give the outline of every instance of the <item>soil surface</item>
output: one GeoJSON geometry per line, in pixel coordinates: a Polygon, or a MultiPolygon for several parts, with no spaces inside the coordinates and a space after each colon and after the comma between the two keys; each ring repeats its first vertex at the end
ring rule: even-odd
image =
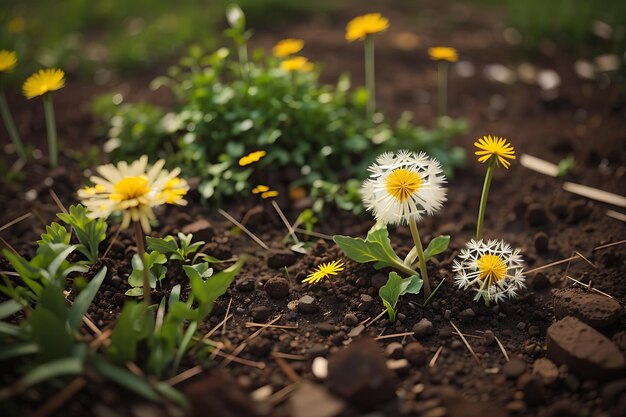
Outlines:
{"type": "MultiPolygon", "coordinates": [[[[624,195],[626,91],[603,74],[596,81],[578,77],[573,67],[578,58],[549,44],[531,60],[524,60],[500,13],[472,6],[430,1],[418,8],[399,1],[373,6],[354,1],[345,10],[326,16],[259,30],[251,45],[267,48],[286,36],[305,39],[305,55],[323,63],[323,80],[333,83],[341,72],[352,72],[354,85],[362,84],[362,44],[343,41],[343,24],[358,14],[379,10],[390,19],[391,29],[377,38],[377,77],[379,109],[393,116],[412,111],[418,124],[432,126],[436,107],[436,66],[425,54],[429,46],[449,45],[459,49],[461,60],[450,71],[449,114],[469,120],[470,133],[453,141],[468,150],[468,166],[449,181],[448,201],[440,213],[419,225],[424,242],[444,233],[453,236],[449,249],[429,263],[429,274],[436,283],[446,280],[432,301],[423,308],[423,296],[404,296],[398,304],[398,319],[394,324],[378,314],[383,310],[377,291],[387,280],[386,272],[346,260],[346,270],[330,283],[310,287],[300,283],[316,265],[344,257],[332,241],[320,239],[306,256],[290,253],[282,241],[287,231],[271,204],[250,198],[224,208],[237,219],[247,218],[246,226],[273,249],[265,251],[213,210],[201,205],[193,192],[187,208],[168,208],[155,237],[195,227],[207,243],[204,252],[220,259],[247,254],[247,264],[200,330],[209,333],[229,314],[233,316],[210,337],[224,346],[203,371],[175,386],[188,394],[192,405],[191,415],[240,416],[470,416],[626,416],[626,381],[624,377],[626,280],[625,245],[602,246],[625,239],[625,224],[605,214],[612,207],[563,191],[565,180],[624,195]],[[545,176],[514,163],[511,169],[496,172],[489,198],[485,237],[503,239],[520,248],[529,270],[580,254],[576,259],[527,274],[527,288],[515,301],[487,307],[453,285],[451,262],[473,235],[485,167],[472,159],[474,140],[486,134],[504,136],[514,144],[518,156],[527,153],[555,163],[573,153],[576,163],[564,179],[545,176]],[[561,81],[556,89],[544,90],[536,83],[536,71],[553,69],[561,81]],[[281,327],[250,327],[250,323],[270,323],[281,327]],[[585,284],[575,290],[571,277],[585,284]],[[464,335],[471,353],[453,326],[464,335]]],[[[58,210],[53,194],[67,207],[76,201],[75,190],[86,182],[79,152],[104,143],[88,104],[99,92],[120,91],[128,101],[145,100],[168,106],[172,99],[166,91],[149,92],[149,82],[160,70],[100,86],[73,80],[55,98],[62,149],[60,168],[48,171],[45,158],[45,126],[40,102],[9,98],[21,136],[43,150],[22,168],[20,181],[1,180],[0,225],[31,211],[32,217],[0,232],[3,241],[28,258],[34,254],[34,243],[58,210]]],[[[149,404],[112,385],[93,379],[55,415],[142,416],[182,415],[180,409],[149,404]]],[[[126,299],[129,260],[135,250],[131,234],[124,230],[103,261],[110,270],[89,315],[101,330],[113,325],[126,299]]],[[[319,233],[364,236],[373,224],[373,219],[332,211],[314,229],[319,233]]],[[[29,390],[18,401],[25,412],[34,410],[54,395],[58,387],[29,390]]],[[[401,256],[412,247],[408,228],[391,229],[391,240],[401,256]]],[[[304,204],[280,197],[277,201],[292,223],[304,204]]],[[[3,364],[3,386],[15,378],[15,364],[3,364]]],[[[183,275],[169,271],[167,287],[183,282],[183,275]]],[[[15,158],[3,151],[1,159],[7,167],[15,158]]],[[[182,370],[197,364],[183,361],[182,370]]],[[[0,270],[10,268],[2,259],[0,270]]],[[[156,292],[156,302],[166,292],[156,292]]],[[[109,227],[112,237],[118,226],[109,227]]]]}

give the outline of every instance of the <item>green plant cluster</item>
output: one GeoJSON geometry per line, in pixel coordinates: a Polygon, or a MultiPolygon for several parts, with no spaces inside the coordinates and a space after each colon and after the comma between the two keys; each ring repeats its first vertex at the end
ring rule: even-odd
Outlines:
{"type": "Polygon", "coordinates": [[[256,184],[250,184],[252,175],[262,178],[265,166],[275,169],[289,168],[296,173],[290,184],[311,186],[317,179],[339,184],[349,178],[362,178],[369,164],[380,151],[402,147],[430,152],[449,170],[463,161],[463,150],[450,147],[450,138],[468,129],[464,122],[442,119],[432,131],[414,125],[408,112],[395,123],[376,113],[373,123],[365,117],[366,91],[360,87],[352,92],[349,76],[341,76],[335,86],[320,83],[318,71],[289,73],[280,68],[280,60],[257,49],[248,60],[245,44],[248,32],[242,25],[233,24],[226,34],[235,41],[236,47],[219,49],[207,55],[199,46],[191,48],[188,56],[181,59],[179,65],[170,69],[167,76],[156,79],[151,87],[168,87],[176,98],[175,108],[170,111],[148,104],[114,103],[110,96],[98,99],[94,107],[96,113],[109,123],[107,129],[108,141],[105,147],[113,161],[132,159],[146,153],[153,159],[164,158],[171,164],[180,166],[185,177],[200,177],[199,191],[204,198],[218,201],[222,198],[246,192],[256,184]],[[245,154],[264,149],[268,154],[257,165],[240,167],[237,161],[245,154]]]}
{"type": "MultiPolygon", "coordinates": [[[[34,385],[54,380],[98,375],[154,402],[170,401],[184,405],[185,397],[165,382],[158,381],[162,377],[175,375],[184,356],[192,353],[201,361],[207,358],[216,343],[198,333],[199,325],[211,311],[217,298],[225,293],[244,263],[243,258],[215,274],[209,263],[223,262],[198,251],[205,242],[194,241],[191,234],[148,239],[147,263],[155,282],[164,278],[170,262],[180,263],[189,281],[174,286],[158,305],[151,306],[131,300],[126,303],[113,329],[108,345],[94,345],[95,339],[88,336],[83,324],[87,319],[86,315],[107,275],[107,267],[102,267],[93,276],[90,271],[100,257],[99,246],[106,237],[107,224],[103,220],[89,219],[85,207],[78,205],[71,207],[68,213],[58,214],[58,218],[72,229],[57,222],[49,224],[38,242],[36,254],[30,261],[8,249],[2,252],[17,273],[15,280],[3,273],[0,291],[5,301],[0,302],[0,363],[8,360],[19,361],[18,379],[15,384],[0,389],[0,399],[9,415],[20,415],[19,406],[10,399],[34,385]],[[141,378],[126,369],[126,363],[137,360],[140,347],[148,351],[139,365],[157,380],[141,378]],[[68,291],[67,277],[72,277],[75,286],[68,291]]],[[[137,280],[141,291],[141,264],[135,256],[129,282],[137,280]]]]}

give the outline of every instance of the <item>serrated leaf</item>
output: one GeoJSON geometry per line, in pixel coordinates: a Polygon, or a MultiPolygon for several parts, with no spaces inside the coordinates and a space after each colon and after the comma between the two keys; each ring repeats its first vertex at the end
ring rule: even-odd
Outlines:
{"type": "Polygon", "coordinates": [[[336,235],[332,238],[339,247],[343,250],[348,257],[354,261],[361,263],[376,262],[376,266],[380,268],[384,266],[395,267],[403,263],[393,250],[386,227],[382,227],[369,232],[366,239],[354,238],[347,236],[336,235]]]}
{"type": "Polygon", "coordinates": [[[446,251],[449,245],[450,240],[450,236],[446,235],[442,235],[435,238],[430,241],[427,247],[424,251],[424,255],[426,262],[432,257],[442,253],[446,251]]]}

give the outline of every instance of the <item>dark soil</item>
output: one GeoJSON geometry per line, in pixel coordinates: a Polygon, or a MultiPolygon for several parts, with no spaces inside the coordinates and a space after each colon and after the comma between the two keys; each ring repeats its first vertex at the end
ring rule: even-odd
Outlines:
{"type": "MultiPolygon", "coordinates": [[[[451,262],[473,234],[485,167],[468,157],[468,167],[458,172],[449,185],[449,201],[437,216],[426,219],[420,227],[425,242],[440,234],[453,235],[449,250],[429,263],[429,274],[437,282],[447,280],[425,309],[422,296],[406,296],[400,300],[398,320],[392,324],[384,317],[368,325],[382,310],[377,289],[386,282],[386,273],[349,261],[339,278],[314,287],[300,283],[317,264],[343,257],[335,244],[320,239],[307,255],[282,257],[286,269],[277,267],[275,253],[257,247],[245,234],[233,234],[231,224],[213,210],[201,205],[192,193],[188,208],[170,208],[158,218],[167,219],[153,235],[177,232],[200,218],[208,220],[206,253],[219,258],[247,254],[248,261],[229,292],[222,297],[200,331],[208,332],[224,319],[228,305],[233,316],[211,339],[222,342],[226,353],[249,341],[237,357],[249,361],[243,364],[217,356],[204,371],[176,387],[188,392],[196,415],[241,416],[249,415],[296,416],[370,415],[477,416],[484,415],[617,416],[626,414],[626,382],[623,372],[606,376],[602,364],[591,361],[581,368],[567,361],[567,354],[548,349],[547,330],[556,321],[552,298],[555,290],[573,285],[570,276],[620,300],[619,313],[594,310],[589,322],[583,318],[588,290],[574,292],[560,309],[597,328],[584,331],[607,341],[594,353],[601,356],[605,348],[626,351],[624,304],[626,296],[624,244],[596,250],[598,246],[625,239],[625,224],[606,215],[609,206],[575,196],[562,189],[563,180],[544,176],[514,163],[510,170],[495,173],[486,221],[486,237],[503,239],[522,250],[528,270],[581,253],[592,265],[580,259],[527,275],[528,289],[512,302],[486,307],[452,285],[451,262]],[[324,381],[311,373],[314,357],[329,358],[329,377],[324,381]],[[259,328],[245,327],[248,322],[266,323],[272,320],[285,328],[269,328],[253,339],[247,339],[259,328]],[[452,327],[453,322],[467,338],[477,358],[472,356],[452,327]],[[416,332],[412,334],[382,339],[373,348],[366,338],[416,332]],[[556,364],[556,372],[546,358],[569,365],[556,364]],[[273,279],[270,297],[264,286],[273,279]]],[[[377,39],[378,107],[392,115],[413,111],[419,124],[432,125],[436,103],[436,65],[427,59],[426,48],[442,44],[454,46],[475,69],[473,77],[463,77],[451,70],[449,107],[451,116],[467,118],[472,128],[468,135],[454,140],[471,154],[474,140],[487,133],[509,138],[518,154],[528,153],[556,163],[571,153],[577,160],[566,179],[624,195],[626,93],[622,85],[580,79],[572,68],[577,57],[555,48],[528,61],[539,69],[556,69],[562,82],[550,98],[537,85],[518,81],[510,85],[488,80],[482,72],[487,65],[502,64],[516,71],[521,61],[518,47],[505,41],[501,14],[476,7],[430,1],[418,10],[402,1],[374,8],[390,18],[392,28],[377,39]],[[397,46],[406,32],[418,34],[418,45],[404,49],[397,46]]],[[[73,152],[104,142],[96,135],[98,123],[89,112],[89,101],[105,90],[121,91],[128,100],[145,99],[161,104],[171,103],[167,92],[149,93],[147,85],[157,72],[101,87],[72,81],[55,97],[63,152],[59,169],[49,172],[44,157],[25,165],[21,182],[2,181],[0,225],[30,211],[35,215],[1,232],[0,237],[26,257],[33,256],[34,242],[59,210],[50,195],[53,190],[66,206],[75,201],[75,190],[86,181],[73,152]]],[[[332,83],[341,72],[352,72],[354,85],[362,84],[362,45],[343,41],[343,26],[351,17],[374,9],[355,1],[349,9],[331,16],[265,30],[253,37],[253,46],[268,47],[283,37],[300,37],[306,41],[305,55],[324,63],[323,78],[332,83]]],[[[174,409],[149,405],[114,386],[93,378],[57,415],[124,415],[147,416],[177,415],[174,409]]],[[[113,325],[124,302],[130,259],[136,248],[126,230],[104,260],[110,271],[89,315],[100,329],[113,325]]],[[[253,212],[246,225],[275,250],[286,249],[281,241],[287,232],[271,205],[251,198],[225,207],[237,220],[253,212]]],[[[23,138],[45,149],[45,127],[39,103],[13,96],[11,105],[23,138]]],[[[343,212],[330,212],[315,231],[363,237],[374,222],[369,217],[358,218],[343,212]]],[[[25,410],[34,410],[57,391],[45,389],[28,391],[19,401],[25,410]]],[[[391,230],[392,241],[401,255],[410,250],[411,238],[407,228],[391,230]]],[[[287,199],[277,200],[292,222],[299,213],[287,199]]],[[[167,287],[183,282],[181,273],[169,275],[167,287]]],[[[1,381],[8,385],[17,369],[8,367],[1,381]]],[[[3,153],[6,164],[14,157],[3,153]]],[[[3,259],[0,270],[9,268],[3,259]]],[[[154,293],[157,300],[166,292],[154,293]]]]}

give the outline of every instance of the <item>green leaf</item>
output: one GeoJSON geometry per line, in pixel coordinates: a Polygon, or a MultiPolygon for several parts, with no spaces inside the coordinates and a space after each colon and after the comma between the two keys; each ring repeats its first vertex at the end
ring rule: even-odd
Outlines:
{"type": "Polygon", "coordinates": [[[193,294],[202,305],[205,314],[209,313],[215,300],[220,296],[224,294],[243,265],[244,259],[239,259],[236,263],[225,269],[215,274],[205,281],[202,278],[200,273],[196,270],[192,268],[186,268],[185,272],[193,271],[189,276],[193,294]]]}
{"type": "Polygon", "coordinates": [[[177,350],[174,362],[172,368],[172,372],[174,375],[177,371],[184,354],[185,353],[190,342],[196,330],[198,325],[197,321],[192,321],[189,325],[181,342],[177,350]]]}
{"type": "Polygon", "coordinates": [[[79,357],[72,357],[55,360],[45,363],[33,369],[29,372],[21,379],[20,384],[23,387],[29,387],[50,379],[62,376],[71,375],[78,375],[82,373],[84,368],[83,359],[79,357]]]}
{"type": "Polygon", "coordinates": [[[42,360],[46,361],[63,358],[70,356],[72,352],[74,341],[70,334],[67,332],[65,320],[61,320],[58,316],[40,305],[28,318],[28,322],[31,328],[33,340],[37,343],[42,360]]]}
{"type": "Polygon", "coordinates": [[[164,255],[167,255],[175,252],[179,249],[175,239],[171,236],[167,236],[163,238],[155,238],[148,236],[146,237],[147,247],[148,251],[156,251],[164,255]]]}
{"type": "Polygon", "coordinates": [[[39,305],[57,316],[61,322],[65,322],[68,314],[68,305],[61,288],[54,286],[45,286],[39,299],[39,305]]]}
{"type": "Polygon", "coordinates": [[[379,289],[379,295],[382,300],[391,321],[395,321],[396,312],[395,308],[400,296],[408,293],[415,294],[419,293],[423,283],[422,279],[418,276],[414,275],[403,280],[397,273],[392,271],[389,275],[387,283],[379,289]]]}
{"type": "Polygon", "coordinates": [[[107,268],[103,267],[94,277],[89,283],[84,290],[79,293],[74,302],[68,314],[68,323],[71,329],[78,330],[83,317],[86,313],[97,293],[107,273],[107,268]]]}
{"type": "Polygon", "coordinates": [[[125,295],[131,297],[139,297],[143,296],[143,288],[141,287],[133,287],[125,292],[125,295]]]}
{"type": "Polygon", "coordinates": [[[442,235],[435,238],[430,241],[427,247],[424,252],[425,260],[428,261],[432,257],[442,253],[446,251],[448,247],[450,240],[450,236],[446,235],[442,235]]]}
{"type": "Polygon", "coordinates": [[[22,304],[15,300],[8,300],[0,304],[0,320],[7,318],[20,311],[25,307],[22,304]]]}
{"type": "Polygon", "coordinates": [[[39,351],[39,349],[36,343],[28,342],[18,343],[7,346],[0,347],[0,361],[10,359],[16,357],[35,354],[39,351]]]}
{"type": "Polygon", "coordinates": [[[0,334],[4,334],[9,336],[18,337],[24,337],[24,330],[19,326],[0,321],[0,334]]]}
{"type": "Polygon", "coordinates": [[[123,368],[108,363],[102,360],[97,360],[93,362],[94,369],[106,378],[131,391],[151,401],[159,403],[162,402],[160,398],[150,385],[149,383],[123,368]]]}
{"type": "Polygon", "coordinates": [[[393,267],[411,275],[416,272],[402,264],[401,260],[396,254],[391,246],[387,229],[385,226],[370,230],[365,240],[358,238],[354,238],[347,236],[336,235],[332,238],[338,246],[342,249],[349,258],[356,262],[363,263],[374,262],[377,269],[385,267],[393,267]]]}
{"type": "Polygon", "coordinates": [[[153,318],[147,313],[145,303],[127,302],[121,312],[111,336],[111,344],[108,351],[108,355],[117,363],[124,363],[128,361],[135,361],[137,346],[140,340],[146,338],[153,326],[153,318]]]}

